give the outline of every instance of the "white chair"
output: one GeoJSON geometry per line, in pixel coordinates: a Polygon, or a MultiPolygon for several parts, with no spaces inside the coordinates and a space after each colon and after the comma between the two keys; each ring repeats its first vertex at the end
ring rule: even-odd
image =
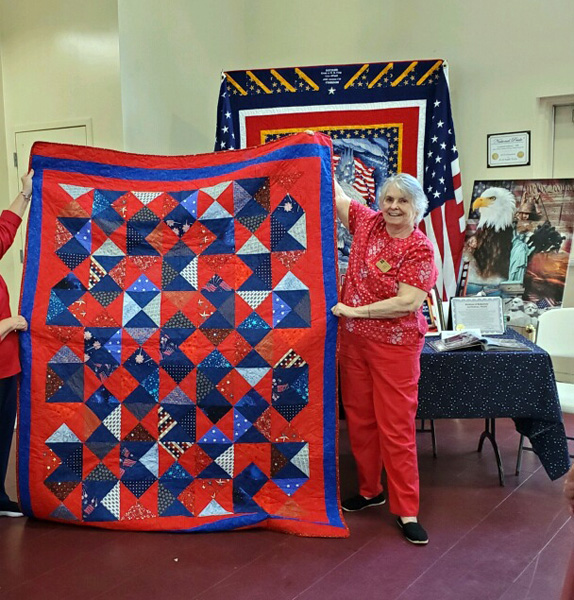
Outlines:
{"type": "MultiPolygon", "coordinates": [[[[574,384],[559,379],[572,379],[572,373],[564,373],[557,370],[556,365],[558,361],[565,361],[569,359],[574,359],[574,344],[572,338],[574,334],[574,308],[560,308],[546,311],[539,316],[536,344],[548,352],[554,362],[558,395],[561,407],[562,413],[574,413],[574,384]]],[[[523,449],[531,451],[531,448],[523,447],[524,438],[521,434],[519,445],[516,469],[516,475],[520,473],[523,449]]],[[[574,438],[567,436],[567,440],[574,440],[574,438]]]]}

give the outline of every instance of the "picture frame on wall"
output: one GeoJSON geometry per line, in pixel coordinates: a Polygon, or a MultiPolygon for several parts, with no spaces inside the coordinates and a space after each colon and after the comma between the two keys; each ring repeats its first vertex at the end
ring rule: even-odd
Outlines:
{"type": "Polygon", "coordinates": [[[487,167],[492,168],[516,166],[525,166],[530,165],[530,131],[517,131],[519,132],[496,133],[487,135],[487,167]]]}

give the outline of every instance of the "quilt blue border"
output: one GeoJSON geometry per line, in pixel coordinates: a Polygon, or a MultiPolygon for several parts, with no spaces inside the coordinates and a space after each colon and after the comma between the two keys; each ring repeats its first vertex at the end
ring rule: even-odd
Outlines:
{"type": "MultiPolygon", "coordinates": [[[[321,217],[321,239],[326,315],[325,355],[323,369],[323,466],[324,472],[326,513],[331,526],[345,528],[338,507],[337,447],[336,349],[337,321],[329,309],[337,303],[338,291],[336,260],[336,249],[334,237],[335,223],[330,149],[322,145],[305,143],[292,145],[272,151],[260,157],[228,164],[186,169],[154,169],[109,165],[101,163],[40,156],[33,156],[31,167],[35,170],[34,183],[34,199],[30,212],[26,260],[21,306],[21,313],[29,321],[31,316],[39,269],[39,260],[42,250],[41,230],[43,211],[41,190],[44,169],[101,176],[116,179],[136,179],[144,181],[191,181],[230,174],[249,166],[290,159],[316,157],[321,159],[320,213],[321,217]]],[[[31,407],[31,366],[34,359],[32,352],[30,332],[20,335],[22,358],[22,376],[20,394],[19,473],[20,502],[25,513],[32,516],[29,480],[31,407]]],[[[179,531],[215,531],[253,525],[268,519],[283,519],[277,516],[253,514],[225,519],[209,524],[179,531]]]]}

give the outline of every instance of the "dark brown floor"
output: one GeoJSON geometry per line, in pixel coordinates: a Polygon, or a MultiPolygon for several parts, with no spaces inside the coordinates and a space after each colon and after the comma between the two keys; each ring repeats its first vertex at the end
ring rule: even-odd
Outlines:
{"type": "MultiPolygon", "coordinates": [[[[349,600],[558,600],[574,539],[574,530],[562,497],[562,481],[550,482],[534,454],[525,452],[521,476],[513,476],[518,438],[511,420],[497,420],[497,434],[507,475],[505,488],[498,485],[495,459],[488,444],[480,455],[475,451],[483,421],[437,421],[439,456],[433,460],[428,434],[418,434],[422,500],[421,521],[430,533],[430,544],[419,548],[405,542],[385,505],[347,516],[351,537],[344,540],[307,539],[259,530],[211,534],[174,534],[117,532],[60,525],[32,520],[0,518],[0,598],[4,600],[180,599],[239,600],[349,600]]],[[[355,473],[343,425],[341,437],[341,481],[343,496],[354,491],[355,473]]],[[[574,432],[574,416],[567,416],[567,428],[574,432]]],[[[14,492],[14,477],[10,478],[9,487],[14,492]]]]}

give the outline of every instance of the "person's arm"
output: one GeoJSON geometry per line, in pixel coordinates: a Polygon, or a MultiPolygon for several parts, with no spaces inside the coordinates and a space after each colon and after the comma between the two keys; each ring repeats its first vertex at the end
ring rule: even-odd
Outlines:
{"type": "Polygon", "coordinates": [[[340,302],[332,308],[332,313],[338,317],[354,318],[387,319],[396,318],[405,316],[419,309],[427,296],[427,292],[415,287],[399,281],[399,287],[397,295],[391,298],[375,302],[367,305],[356,307],[350,307],[340,302]]]}
{"type": "Polygon", "coordinates": [[[15,238],[16,233],[29,202],[32,191],[32,183],[33,171],[31,171],[21,178],[23,187],[7,210],[2,212],[2,219],[0,219],[0,257],[1,259],[11,246],[15,238]]]}
{"type": "MultiPolygon", "coordinates": [[[[351,200],[343,190],[335,177],[333,177],[333,181],[334,187],[337,215],[342,224],[348,229],[349,227],[349,209],[351,200]]],[[[312,136],[316,133],[312,130],[306,130],[305,133],[312,136]]]]}
{"type": "Polygon", "coordinates": [[[22,189],[18,194],[8,209],[22,218],[28,207],[32,192],[32,182],[34,171],[31,169],[28,173],[21,178],[22,184],[22,189]]]}
{"type": "Polygon", "coordinates": [[[340,303],[332,309],[334,315],[353,318],[388,319],[403,317],[417,311],[422,305],[430,289],[435,284],[437,271],[434,262],[434,250],[431,244],[427,241],[419,243],[408,252],[402,261],[397,277],[398,281],[398,291],[396,296],[359,307],[350,307],[340,303]]]}
{"type": "Polygon", "coordinates": [[[0,341],[2,341],[7,335],[13,331],[25,331],[28,326],[27,322],[23,316],[18,315],[16,316],[7,318],[0,320],[0,341]]]}
{"type": "Polygon", "coordinates": [[[333,178],[334,184],[335,196],[337,215],[342,224],[349,230],[349,211],[351,200],[344,191],[336,179],[337,178],[333,178]]]}

